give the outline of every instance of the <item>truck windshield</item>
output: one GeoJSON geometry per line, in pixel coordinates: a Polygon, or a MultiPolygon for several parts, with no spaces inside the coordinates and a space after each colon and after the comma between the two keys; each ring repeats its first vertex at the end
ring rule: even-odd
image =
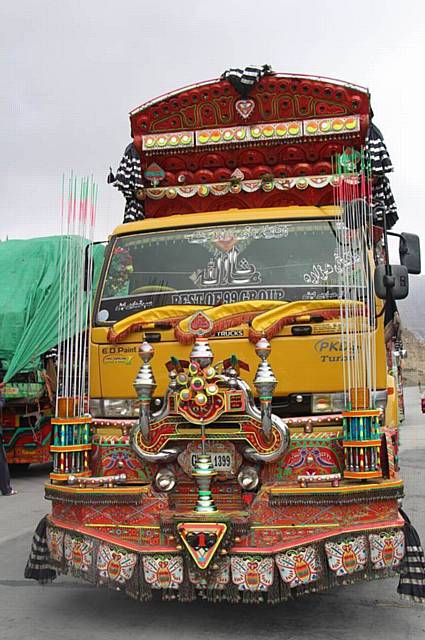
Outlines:
{"type": "Polygon", "coordinates": [[[97,317],[100,322],[115,322],[135,312],[150,308],[173,304],[214,305],[249,300],[305,300],[338,298],[338,275],[344,267],[354,268],[360,257],[337,250],[336,229],[337,222],[329,220],[274,222],[215,226],[116,237],[110,256],[109,263],[101,288],[97,317]]]}

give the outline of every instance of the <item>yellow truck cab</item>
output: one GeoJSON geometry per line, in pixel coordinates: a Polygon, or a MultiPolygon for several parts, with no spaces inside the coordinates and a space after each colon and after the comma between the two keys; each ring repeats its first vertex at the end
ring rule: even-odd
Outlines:
{"type": "MultiPolygon", "coordinates": [[[[190,315],[197,309],[230,308],[243,315],[267,310],[268,304],[275,302],[287,308],[287,321],[273,338],[273,348],[269,361],[277,375],[277,385],[274,391],[273,410],[286,417],[339,412],[343,407],[344,385],[342,367],[345,356],[341,336],[340,304],[338,300],[338,258],[336,254],[335,227],[340,219],[338,207],[314,207],[310,206],[214,212],[149,219],[122,225],[115,230],[111,237],[96,297],[93,329],[91,335],[91,396],[92,408],[99,399],[99,411],[108,411],[108,404],[125,417],[137,416],[136,394],[132,384],[139,367],[138,347],[145,339],[155,347],[155,369],[158,396],[164,395],[168,382],[166,364],[172,355],[186,360],[191,348],[176,340],[174,328],[169,320],[190,315]],[[234,271],[218,273],[218,265],[223,264],[231,251],[237,256],[234,271]],[[317,270],[327,265],[327,273],[317,270]]],[[[250,367],[241,374],[251,386],[256,367],[256,357],[247,322],[233,323],[231,328],[216,331],[211,340],[216,359],[222,360],[234,353],[250,367]]],[[[387,381],[382,316],[377,323],[377,401],[385,408],[387,381]]]]}

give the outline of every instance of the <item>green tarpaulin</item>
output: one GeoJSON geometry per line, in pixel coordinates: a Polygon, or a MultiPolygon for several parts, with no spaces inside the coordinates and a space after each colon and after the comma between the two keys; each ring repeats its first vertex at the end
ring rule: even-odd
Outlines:
{"type": "MultiPolygon", "coordinates": [[[[19,372],[38,368],[40,356],[58,344],[59,306],[61,290],[63,299],[67,259],[69,255],[84,257],[84,247],[86,243],[82,238],[53,236],[26,240],[8,240],[0,243],[0,358],[7,371],[4,381],[8,382],[19,372]]],[[[94,281],[97,281],[103,257],[104,246],[94,244],[93,251],[95,267],[94,281]]],[[[64,301],[66,308],[72,308],[72,301],[77,294],[79,283],[75,281],[75,289],[70,288],[64,301]]]]}

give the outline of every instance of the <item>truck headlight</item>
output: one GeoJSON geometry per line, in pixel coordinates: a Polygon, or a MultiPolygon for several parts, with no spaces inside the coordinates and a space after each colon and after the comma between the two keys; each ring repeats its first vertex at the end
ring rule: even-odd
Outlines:
{"type": "Polygon", "coordinates": [[[324,393],[322,394],[312,394],[312,414],[329,413],[338,413],[345,409],[345,393],[324,393]]]}
{"type": "Polygon", "coordinates": [[[174,472],[170,467],[166,467],[159,470],[156,475],[154,480],[156,487],[159,491],[166,492],[171,491],[174,487],[176,483],[176,477],[174,472]]]}
{"type": "Polygon", "coordinates": [[[89,408],[90,414],[94,417],[130,418],[139,416],[138,400],[130,399],[101,399],[91,398],[89,408]]]}
{"type": "MultiPolygon", "coordinates": [[[[332,393],[312,394],[312,404],[311,406],[312,414],[339,413],[345,409],[345,394],[341,392],[336,393],[332,393]]],[[[385,410],[388,395],[386,390],[377,390],[374,395],[374,408],[385,410]]]]}
{"type": "Polygon", "coordinates": [[[259,477],[258,472],[256,468],[252,466],[245,466],[241,468],[241,469],[237,477],[238,482],[243,490],[247,491],[251,491],[256,489],[259,483],[259,477]]]}

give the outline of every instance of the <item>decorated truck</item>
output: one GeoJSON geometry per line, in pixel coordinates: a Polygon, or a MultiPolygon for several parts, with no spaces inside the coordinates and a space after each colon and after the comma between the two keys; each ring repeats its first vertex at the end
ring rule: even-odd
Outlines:
{"type": "MultiPolygon", "coordinates": [[[[19,465],[22,469],[33,463],[43,463],[51,461],[50,450],[50,440],[51,430],[50,419],[54,412],[54,408],[51,381],[55,374],[53,358],[47,353],[48,357],[37,359],[37,365],[18,373],[13,380],[2,388],[3,406],[1,410],[1,420],[2,438],[6,453],[7,460],[10,465],[19,465]],[[47,373],[49,369],[51,376],[47,373]]],[[[1,369],[0,375],[5,375],[6,369],[1,369]]],[[[2,361],[3,366],[7,365],[7,361],[2,361]]]]}
{"type": "Polygon", "coordinates": [[[385,328],[391,324],[397,300],[408,294],[408,274],[420,272],[418,237],[400,234],[400,264],[390,265],[386,239],[398,217],[387,176],[393,167],[380,131],[374,126],[368,89],[333,80],[276,73],[267,66],[225,72],[220,78],[178,90],[147,103],[130,112],[132,140],[112,181],[126,199],[124,222],[110,237],[94,303],[89,349],[90,371],[89,402],[63,393],[54,422],[53,471],[44,492],[53,509],[38,525],[25,575],[43,582],[61,572],[118,589],[141,601],[160,594],[164,599],[275,603],[300,594],[401,571],[400,593],[415,598],[424,597],[412,564],[423,558],[416,532],[400,509],[404,483],[399,475],[397,410],[394,380],[387,373],[385,328]]]}
{"type": "MultiPolygon", "coordinates": [[[[55,415],[57,368],[58,321],[60,316],[59,299],[64,269],[72,250],[80,252],[81,239],[54,236],[24,240],[8,240],[0,243],[0,268],[2,275],[2,285],[0,289],[0,376],[2,405],[0,409],[0,425],[8,462],[23,467],[33,463],[43,463],[51,461],[50,447],[51,441],[51,417],[55,415]]],[[[103,252],[101,247],[95,247],[96,263],[103,252]]],[[[79,288],[76,281],[71,299],[79,288]]]]}

